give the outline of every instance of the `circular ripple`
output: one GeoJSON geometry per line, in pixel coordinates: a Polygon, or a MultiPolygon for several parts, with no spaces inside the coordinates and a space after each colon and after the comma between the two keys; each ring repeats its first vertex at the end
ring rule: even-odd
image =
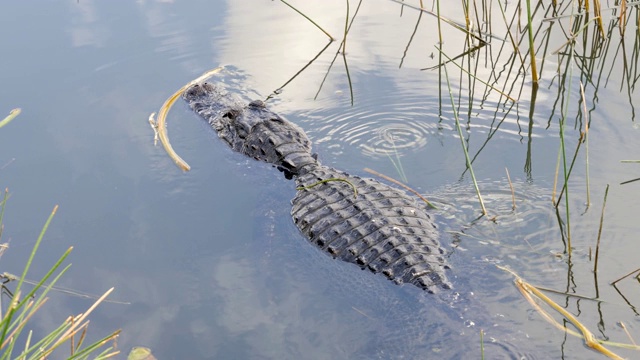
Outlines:
{"type": "Polygon", "coordinates": [[[357,148],[366,156],[375,158],[391,156],[400,157],[409,153],[421,151],[429,142],[429,138],[438,132],[437,118],[424,103],[424,99],[413,98],[394,99],[390,97],[383,102],[371,100],[362,101],[346,112],[322,118],[320,127],[316,131],[321,135],[316,138],[317,143],[328,141],[343,147],[357,148]]]}
{"type": "Polygon", "coordinates": [[[418,123],[403,122],[405,123],[399,123],[385,124],[375,129],[370,129],[370,133],[362,134],[364,142],[360,145],[364,154],[370,156],[389,155],[402,155],[408,151],[417,151],[422,148],[427,144],[428,130],[418,123]]]}

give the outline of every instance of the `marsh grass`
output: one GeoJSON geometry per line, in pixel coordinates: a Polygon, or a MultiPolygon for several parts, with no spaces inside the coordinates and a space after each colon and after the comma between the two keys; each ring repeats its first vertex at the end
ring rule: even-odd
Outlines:
{"type": "MultiPolygon", "coordinates": [[[[89,321],[88,317],[105,299],[113,291],[113,287],[106,292],[90,307],[83,313],[68,317],[64,320],[53,330],[39,339],[34,337],[33,331],[28,329],[37,319],[38,315],[44,311],[48,299],[47,295],[62,276],[69,269],[70,265],[62,267],[63,262],[71,252],[71,247],[61,255],[44,276],[28,291],[24,290],[25,278],[33,263],[35,255],[59,207],[55,206],[45,223],[38,237],[22,272],[22,276],[17,279],[15,288],[11,292],[4,281],[2,285],[2,293],[10,294],[10,303],[5,307],[0,300],[0,355],[0,359],[44,359],[50,357],[56,351],[57,356],[66,351],[61,349],[64,344],[69,346],[67,359],[109,359],[120,353],[115,348],[115,340],[119,335],[120,329],[92,343],[85,344],[89,321]],[[113,342],[113,346],[106,345],[113,342]]],[[[3,228],[2,218],[4,214],[8,191],[5,192],[0,212],[0,229],[3,228]]],[[[4,243],[2,247],[3,251],[8,247],[4,243]]]]}

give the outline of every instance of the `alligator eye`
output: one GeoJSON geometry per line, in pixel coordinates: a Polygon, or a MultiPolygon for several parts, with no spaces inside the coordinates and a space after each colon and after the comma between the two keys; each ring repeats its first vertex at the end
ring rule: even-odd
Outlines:
{"type": "Polygon", "coordinates": [[[232,120],[233,120],[235,116],[233,112],[228,112],[223,115],[224,118],[228,118],[232,120]]]}
{"type": "Polygon", "coordinates": [[[266,107],[263,101],[259,100],[254,100],[248,104],[249,107],[256,108],[264,108],[266,107]]]}

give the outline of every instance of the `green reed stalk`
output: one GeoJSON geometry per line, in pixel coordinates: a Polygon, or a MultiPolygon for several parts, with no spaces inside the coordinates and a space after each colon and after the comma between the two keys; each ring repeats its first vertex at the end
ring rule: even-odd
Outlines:
{"type": "MultiPolygon", "coordinates": [[[[448,90],[453,112],[457,130],[459,135],[466,162],[466,167],[469,169],[479,202],[480,203],[483,215],[487,215],[487,213],[477,182],[466,147],[459,120],[452,92],[447,69],[447,65],[443,65],[445,71],[445,75],[447,82],[448,90]]],[[[438,51],[441,51],[440,48],[436,47],[438,51]]]]}
{"type": "Polygon", "coordinates": [[[300,11],[288,3],[284,0],[279,0],[283,3],[295,11],[306,19],[314,25],[319,29],[326,35],[328,36],[331,41],[335,40],[331,35],[315,22],[310,18],[300,11]]]}
{"type": "Polygon", "coordinates": [[[345,66],[345,70],[348,81],[350,93],[351,105],[352,107],[354,104],[354,96],[352,82],[346,57],[346,44],[347,36],[349,29],[349,0],[346,0],[346,13],[345,22],[344,35],[342,45],[342,53],[343,61],[345,66]]]}
{"type": "MultiPolygon", "coordinates": [[[[568,181],[568,175],[566,157],[566,152],[564,136],[564,125],[565,119],[564,114],[560,121],[560,151],[562,155],[563,168],[564,182],[564,189],[566,189],[565,199],[567,231],[567,241],[568,253],[570,257],[572,253],[571,245],[570,222],[569,196],[568,181]]],[[[560,204],[556,204],[557,207],[560,204]]]]}
{"type": "Polygon", "coordinates": [[[533,35],[532,18],[530,0],[526,0],[527,10],[527,20],[529,44],[531,63],[532,80],[534,84],[538,84],[538,80],[537,67],[535,57],[535,51],[533,35]]]}
{"type": "Polygon", "coordinates": [[[481,360],[483,360],[485,359],[484,352],[484,333],[482,329],[480,331],[480,344],[481,356],[481,360]]]}
{"type": "Polygon", "coordinates": [[[601,236],[603,225],[605,209],[608,193],[609,188],[609,184],[607,184],[605,191],[604,199],[603,203],[598,232],[596,248],[595,252],[594,269],[594,273],[597,273],[597,269],[599,256],[599,252],[601,236]]]}
{"type": "Polygon", "coordinates": [[[437,9],[437,16],[438,22],[437,20],[438,30],[439,39],[438,46],[439,44],[438,51],[440,51],[443,43],[443,39],[441,25],[441,18],[440,5],[440,1],[438,0],[436,1],[437,9]]]}
{"type": "Polygon", "coordinates": [[[584,132],[585,150],[586,172],[586,198],[587,203],[586,207],[589,208],[590,204],[590,185],[589,162],[589,140],[588,142],[589,120],[588,111],[586,105],[586,101],[584,93],[584,87],[581,81],[580,83],[581,97],[582,97],[583,107],[585,125],[584,132]]]}

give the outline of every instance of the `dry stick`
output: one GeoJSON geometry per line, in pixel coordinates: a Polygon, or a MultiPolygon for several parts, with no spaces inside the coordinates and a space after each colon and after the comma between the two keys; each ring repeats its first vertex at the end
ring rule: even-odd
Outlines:
{"type": "Polygon", "coordinates": [[[157,124],[153,119],[155,113],[150,115],[149,120],[155,132],[155,136],[159,137],[162,144],[165,150],[174,161],[178,167],[185,171],[189,171],[190,167],[173,149],[170,143],[166,130],[166,117],[171,107],[187,88],[207,78],[223,69],[223,67],[218,67],[208,71],[203,74],[202,75],[186,84],[167,99],[162,106],[158,114],[157,124]]]}
{"type": "Polygon", "coordinates": [[[596,18],[598,24],[598,28],[603,38],[606,38],[605,32],[604,30],[602,18],[602,14],[600,2],[599,0],[594,0],[594,14],[596,18]]]}
{"type": "Polygon", "coordinates": [[[619,278],[610,283],[610,285],[614,285],[614,287],[616,283],[638,272],[640,272],[640,268],[638,268],[619,278]]]}
{"type": "Polygon", "coordinates": [[[613,359],[623,359],[600,344],[601,341],[596,339],[594,335],[579,321],[570,313],[556,303],[545,295],[534,286],[530,285],[521,278],[516,273],[509,269],[501,266],[496,266],[499,268],[510,273],[515,277],[514,282],[521,293],[529,303],[537,309],[541,316],[558,328],[574,336],[581,336],[570,329],[566,328],[559,324],[545,311],[536,303],[532,296],[533,295],[546,303],[563,316],[577,328],[582,334],[587,346],[613,359]]]}
{"type": "Polygon", "coordinates": [[[514,188],[509,174],[508,168],[505,167],[506,174],[508,179],[508,182],[510,187],[512,198],[512,210],[515,210],[516,208],[516,204],[514,188]]]}
{"type": "Polygon", "coordinates": [[[51,351],[61,344],[62,342],[66,341],[67,337],[71,334],[77,332],[78,328],[87,325],[83,324],[78,326],[78,324],[81,324],[89,315],[114,289],[113,286],[103,294],[91,307],[76,320],[74,317],[75,322],[52,346],[50,350],[51,351]]]}
{"type": "Polygon", "coordinates": [[[319,29],[326,35],[330,38],[331,42],[335,40],[332,36],[316,23],[311,19],[300,11],[294,7],[283,0],[279,0],[283,3],[295,11],[306,19],[314,25],[319,29]]]}
{"type": "Polygon", "coordinates": [[[421,199],[422,200],[429,206],[436,209],[438,208],[435,206],[419,193],[415,190],[399,181],[396,180],[390,177],[369,168],[364,168],[364,172],[365,171],[369,173],[382,178],[393,183],[402,187],[411,192],[421,199]]]}
{"type": "Polygon", "coordinates": [[[621,37],[624,37],[625,31],[626,28],[624,19],[626,18],[626,8],[627,10],[626,4],[626,0],[622,0],[620,6],[619,25],[619,29],[621,37]]]}
{"type": "Polygon", "coordinates": [[[76,347],[76,351],[80,349],[84,340],[85,339],[88,328],[89,327],[85,327],[83,330],[83,331],[76,347]]]}
{"type": "Polygon", "coordinates": [[[1,128],[6,125],[10,122],[17,116],[21,113],[21,109],[19,108],[15,108],[10,111],[9,115],[4,118],[5,119],[0,120],[0,128],[1,128]]]}
{"type": "Polygon", "coordinates": [[[600,223],[599,227],[596,248],[595,252],[594,269],[594,273],[597,273],[597,268],[599,256],[599,251],[602,229],[603,225],[606,202],[609,188],[609,184],[608,183],[605,192],[604,198],[601,215],[600,219],[600,223]]]}
{"type": "Polygon", "coordinates": [[[545,302],[572,323],[575,327],[579,329],[585,341],[587,346],[613,359],[618,359],[622,360],[623,358],[612,352],[600,344],[593,334],[569,312],[557,304],[533,286],[530,285],[521,279],[517,277],[516,282],[517,285],[526,291],[536,296],[545,302]]]}

